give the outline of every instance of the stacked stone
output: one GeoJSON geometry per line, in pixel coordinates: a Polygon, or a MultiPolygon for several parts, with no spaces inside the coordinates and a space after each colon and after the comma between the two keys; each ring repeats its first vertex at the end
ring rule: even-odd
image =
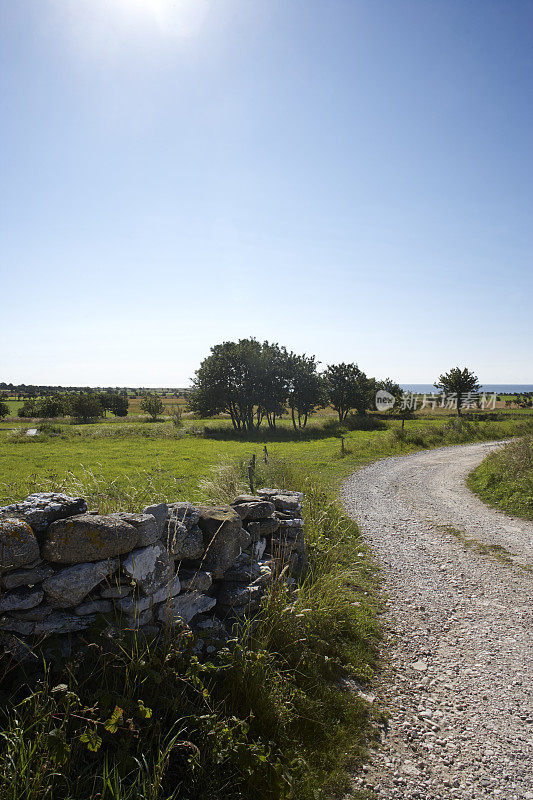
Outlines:
{"type": "Polygon", "coordinates": [[[127,627],[155,631],[168,625],[196,623],[209,630],[215,623],[203,615],[215,608],[218,618],[239,617],[256,609],[267,585],[287,562],[290,570],[300,571],[304,560],[300,494],[263,490],[257,496],[240,495],[231,506],[195,506],[182,502],[148,506],[140,513],[118,512],[109,516],[87,511],[86,500],[57,493],[35,493],[22,502],[0,509],[0,632],[23,637],[42,637],[49,634],[69,634],[88,628],[99,614],[119,614],[127,627]]]}

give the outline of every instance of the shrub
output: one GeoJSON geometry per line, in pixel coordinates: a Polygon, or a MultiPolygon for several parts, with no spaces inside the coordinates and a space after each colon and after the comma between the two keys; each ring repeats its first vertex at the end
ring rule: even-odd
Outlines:
{"type": "Polygon", "coordinates": [[[9,409],[8,405],[4,402],[0,400],[0,419],[2,419],[9,415],[9,409]]]}
{"type": "Polygon", "coordinates": [[[163,400],[159,394],[147,394],[142,397],[140,404],[140,407],[142,411],[150,415],[151,419],[155,421],[159,415],[163,414],[164,408],[163,400]]]}

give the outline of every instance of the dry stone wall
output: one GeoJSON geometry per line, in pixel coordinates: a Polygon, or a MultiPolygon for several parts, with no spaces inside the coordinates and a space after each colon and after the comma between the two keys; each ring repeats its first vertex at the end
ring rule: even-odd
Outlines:
{"type": "Polygon", "coordinates": [[[13,650],[14,643],[40,641],[51,635],[70,635],[88,628],[103,614],[111,626],[122,626],[156,635],[168,627],[189,625],[200,630],[216,629],[222,642],[229,623],[257,610],[266,587],[277,578],[293,583],[306,567],[301,493],[264,488],[255,495],[241,495],[229,506],[193,505],[187,502],[163,503],[148,506],[138,513],[122,512],[104,515],[88,510],[86,500],[59,493],[35,493],[24,501],[0,508],[0,639],[4,650],[13,650]]]}

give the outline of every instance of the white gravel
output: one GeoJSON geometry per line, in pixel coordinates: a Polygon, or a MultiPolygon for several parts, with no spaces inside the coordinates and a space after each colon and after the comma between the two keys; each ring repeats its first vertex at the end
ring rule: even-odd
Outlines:
{"type": "Polygon", "coordinates": [[[533,800],[533,744],[532,667],[533,573],[525,567],[533,562],[533,523],[507,516],[486,506],[465,487],[464,478],[499,442],[445,448],[381,460],[353,474],[342,489],[346,511],[358,522],[382,569],[387,610],[383,618],[386,634],[383,646],[384,667],[376,679],[377,702],[390,713],[388,729],[383,729],[382,740],[360,777],[354,778],[354,788],[372,790],[380,800],[418,798],[422,800],[460,798],[514,800],[533,800]],[[482,543],[503,546],[513,555],[510,563],[468,547],[442,526],[449,526],[482,543]]]}

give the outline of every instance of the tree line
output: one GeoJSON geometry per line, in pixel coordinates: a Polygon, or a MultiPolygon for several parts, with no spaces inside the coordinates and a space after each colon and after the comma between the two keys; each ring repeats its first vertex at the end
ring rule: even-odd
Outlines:
{"type": "Polygon", "coordinates": [[[200,416],[205,417],[223,413],[229,414],[235,430],[250,432],[258,429],[265,420],[270,428],[275,429],[277,420],[285,414],[290,413],[294,429],[305,428],[309,417],[318,410],[329,405],[336,411],[341,422],[352,412],[363,415],[374,406],[375,392],[382,387],[399,399],[402,393],[399,385],[389,379],[382,381],[369,377],[354,363],[330,364],[323,372],[319,372],[315,356],[299,355],[276,343],[260,342],[254,338],[216,344],[196,372],[188,407],[200,416]]]}

